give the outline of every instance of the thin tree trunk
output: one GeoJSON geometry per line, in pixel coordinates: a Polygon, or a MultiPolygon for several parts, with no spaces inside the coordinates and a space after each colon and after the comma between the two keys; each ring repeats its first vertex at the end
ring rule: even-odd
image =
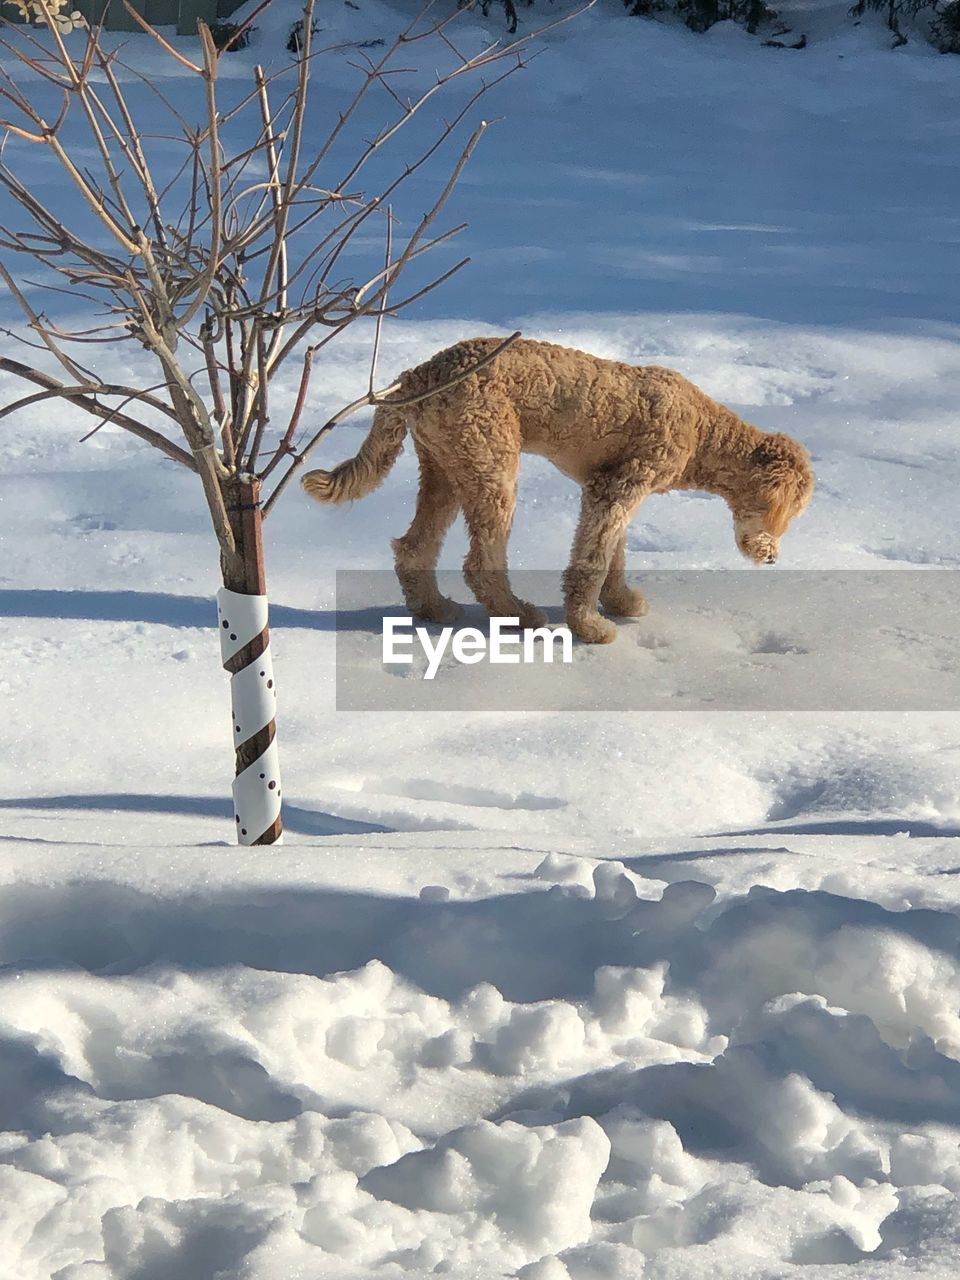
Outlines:
{"type": "Polygon", "coordinates": [[[223,666],[230,673],[237,775],[233,787],[237,831],[240,844],[276,844],[282,833],[280,776],[276,739],[275,708],[276,694],[269,643],[266,586],[261,533],[260,481],[249,476],[226,482],[226,506],[237,549],[236,555],[221,554],[223,588],[217,593],[223,666]]]}

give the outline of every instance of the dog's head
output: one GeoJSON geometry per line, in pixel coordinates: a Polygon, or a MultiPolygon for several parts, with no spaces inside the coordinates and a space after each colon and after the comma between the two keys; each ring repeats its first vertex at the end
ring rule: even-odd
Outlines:
{"type": "Polygon", "coordinates": [[[757,564],[774,564],[778,557],[780,539],[792,520],[804,510],[813,492],[814,478],[808,453],[804,447],[786,435],[773,433],[765,436],[750,454],[744,487],[732,503],[737,546],[744,556],[757,564]]]}

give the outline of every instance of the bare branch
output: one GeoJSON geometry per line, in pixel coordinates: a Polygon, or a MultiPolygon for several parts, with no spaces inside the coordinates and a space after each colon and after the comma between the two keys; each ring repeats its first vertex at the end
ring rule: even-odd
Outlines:
{"type": "Polygon", "coordinates": [[[206,251],[207,265],[197,285],[194,297],[178,321],[184,329],[205,304],[220,265],[220,255],[222,183],[218,114],[215,90],[218,56],[209,28],[202,21],[199,25],[204,57],[204,77],[206,94],[207,128],[210,155],[209,166],[209,179],[211,242],[206,251]]]}
{"type": "Polygon", "coordinates": [[[158,448],[167,456],[195,471],[197,467],[191,456],[160,433],[125,414],[114,412],[86,394],[74,392],[50,375],[6,357],[0,357],[0,370],[7,372],[48,389],[52,390],[92,415],[99,417],[110,415],[115,423],[154,447],[158,448]]]}
{"type": "Polygon", "coordinates": [[[254,409],[256,417],[256,426],[248,457],[244,463],[244,470],[255,474],[257,460],[269,418],[267,406],[267,398],[268,382],[266,370],[266,346],[262,326],[258,325],[255,330],[256,358],[257,373],[256,378],[256,390],[254,398],[254,409]]]}
{"type": "Polygon", "coordinates": [[[298,428],[301,415],[305,404],[315,357],[318,347],[312,346],[305,350],[298,392],[287,428],[274,455],[262,473],[262,479],[266,480],[285,456],[293,453],[292,442],[298,428]]]}
{"type": "Polygon", "coordinates": [[[165,51],[183,66],[198,75],[203,75],[203,69],[185,57],[172,45],[126,0],[122,0],[123,5],[127,12],[147,34],[163,47],[165,51]]]}
{"type": "MultiPolygon", "coordinates": [[[[274,118],[271,112],[267,86],[262,67],[257,64],[255,71],[261,117],[269,167],[269,189],[275,220],[279,223],[282,198],[279,182],[279,157],[274,129],[274,118]]],[[[276,302],[281,314],[286,311],[288,303],[288,255],[287,236],[283,237],[277,261],[278,288],[276,302]]],[[[270,342],[265,354],[263,373],[267,378],[282,342],[284,329],[283,325],[278,325],[271,336],[270,342]]]]}
{"type": "Polygon", "coordinates": [[[40,336],[44,344],[66,371],[77,381],[85,381],[84,371],[73,361],[66,354],[52,338],[29,302],[21,291],[4,264],[0,261],[0,276],[28,318],[32,329],[40,336]]]}
{"type": "Polygon", "coordinates": [[[389,308],[389,314],[394,315],[434,290],[443,284],[464,267],[472,260],[468,257],[461,260],[412,294],[395,303],[391,304],[389,308]]]}
{"type": "Polygon", "coordinates": [[[139,181],[147,197],[155,236],[159,245],[166,248],[167,241],[163,225],[160,197],[157,192],[137,128],[113,68],[114,55],[104,57],[97,43],[90,46],[97,57],[97,64],[109,87],[125,128],[125,137],[119,133],[96,94],[91,92],[91,99],[107,120],[125,155],[134,167],[139,181]]]}
{"type": "Polygon", "coordinates": [[[382,292],[381,303],[377,313],[368,380],[368,394],[373,395],[384,320],[389,292],[389,283],[391,278],[393,234],[393,221],[392,210],[389,206],[386,212],[387,220],[384,273],[387,283],[382,292]]]}
{"type": "Polygon", "coordinates": [[[39,401],[57,397],[71,399],[78,396],[105,395],[123,397],[127,402],[138,401],[176,421],[175,415],[169,405],[153,396],[151,392],[160,388],[164,383],[148,389],[131,388],[123,385],[92,381],[71,386],[59,383],[45,390],[0,407],[0,419],[12,413],[39,401]]]}
{"type": "MultiPolygon", "coordinates": [[[[482,121],[476,129],[461,154],[446,184],[432,207],[423,217],[394,266],[391,275],[387,277],[387,284],[401,272],[409,261],[428,227],[430,226],[449,197],[469,159],[488,126],[486,121],[482,121]]],[[[359,307],[362,303],[366,286],[355,295],[354,304],[359,307]]]]}
{"type": "Polygon", "coordinates": [[[229,470],[234,468],[236,459],[231,416],[226,406],[220,375],[220,368],[217,360],[212,332],[212,319],[208,318],[201,330],[201,340],[209,385],[214,404],[214,414],[221,427],[221,436],[224,452],[224,461],[229,470]]]}

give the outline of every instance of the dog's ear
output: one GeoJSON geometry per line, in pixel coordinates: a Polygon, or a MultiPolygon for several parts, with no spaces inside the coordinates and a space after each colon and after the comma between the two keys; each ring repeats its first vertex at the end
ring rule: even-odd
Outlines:
{"type": "Polygon", "coordinates": [[[750,461],[753,466],[764,469],[782,466],[794,468],[801,462],[806,460],[806,451],[792,438],[781,433],[769,433],[764,436],[751,453],[750,461]]]}
{"type": "Polygon", "coordinates": [[[750,460],[759,474],[760,491],[767,507],[767,513],[772,532],[779,536],[784,532],[790,520],[812,491],[813,479],[808,454],[804,447],[790,437],[779,433],[770,433],[764,437],[752,452],[750,460]]]}
{"type": "Polygon", "coordinates": [[[750,463],[764,486],[778,488],[782,482],[793,480],[799,496],[812,490],[813,478],[809,455],[805,447],[790,437],[780,433],[771,433],[764,436],[750,454],[750,463]]]}
{"type": "Polygon", "coordinates": [[[767,507],[765,523],[772,534],[778,537],[782,536],[797,510],[798,502],[798,492],[792,477],[787,477],[774,484],[767,485],[763,492],[767,507]]]}

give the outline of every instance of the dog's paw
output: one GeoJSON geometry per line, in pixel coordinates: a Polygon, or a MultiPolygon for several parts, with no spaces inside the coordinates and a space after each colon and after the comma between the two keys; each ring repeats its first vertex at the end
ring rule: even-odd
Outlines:
{"type": "Polygon", "coordinates": [[[638,590],[627,588],[620,590],[601,595],[601,602],[605,610],[610,614],[621,617],[643,617],[649,613],[649,605],[643,593],[638,590]]]}
{"type": "Polygon", "coordinates": [[[464,611],[462,606],[454,600],[442,596],[434,600],[415,606],[408,606],[419,622],[446,625],[453,624],[462,618],[464,611]]]}
{"type": "Polygon", "coordinates": [[[499,615],[490,616],[500,616],[511,621],[511,627],[513,618],[518,619],[517,625],[519,629],[531,629],[545,626],[547,622],[547,615],[541,610],[528,602],[517,600],[509,608],[509,612],[499,615]]]}
{"type": "Polygon", "coordinates": [[[521,602],[518,612],[520,628],[531,629],[543,627],[547,624],[547,616],[545,612],[528,602],[521,602]]]}
{"type": "Polygon", "coordinates": [[[568,625],[575,636],[584,643],[593,644],[607,644],[613,642],[617,635],[617,628],[615,624],[595,613],[568,616],[568,625]]]}

